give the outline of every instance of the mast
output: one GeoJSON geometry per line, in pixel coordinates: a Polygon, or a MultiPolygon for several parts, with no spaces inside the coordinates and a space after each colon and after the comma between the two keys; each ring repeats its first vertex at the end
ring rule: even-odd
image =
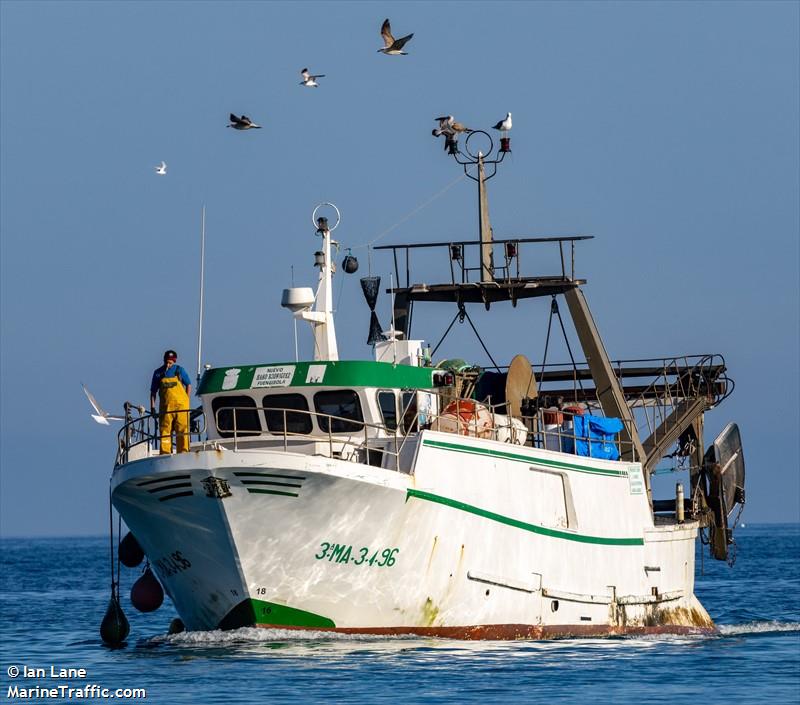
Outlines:
{"type": "MultiPolygon", "coordinates": [[[[303,310],[296,313],[296,317],[311,323],[314,339],[314,360],[335,361],[339,359],[332,308],[333,304],[332,278],[334,267],[331,257],[331,230],[328,225],[328,218],[321,217],[316,220],[317,229],[316,234],[322,238],[322,250],[315,252],[315,265],[320,268],[318,284],[313,311],[303,310]]],[[[315,217],[320,206],[314,212],[315,217]]],[[[331,204],[322,204],[336,207],[331,204]]]]}
{"type": "Polygon", "coordinates": [[[201,214],[200,272],[199,306],[198,327],[197,375],[197,384],[199,387],[202,365],[202,336],[204,305],[204,269],[205,247],[205,206],[203,204],[201,214]]]}
{"type": "Polygon", "coordinates": [[[494,272],[492,242],[493,236],[489,216],[488,198],[485,181],[486,181],[483,155],[479,151],[478,158],[479,223],[481,247],[480,253],[481,277],[481,282],[492,282],[494,278],[494,272]]]}

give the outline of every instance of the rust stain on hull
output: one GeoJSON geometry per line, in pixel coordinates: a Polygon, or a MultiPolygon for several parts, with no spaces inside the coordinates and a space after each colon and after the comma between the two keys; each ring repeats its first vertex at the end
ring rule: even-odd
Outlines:
{"type": "Polygon", "coordinates": [[[284,625],[256,624],[260,628],[269,628],[285,630],[317,631],[347,634],[363,634],[392,636],[399,635],[411,635],[468,640],[507,640],[530,639],[540,640],[591,637],[636,636],[655,634],[702,635],[714,635],[719,632],[714,625],[706,626],[691,626],[672,624],[662,624],[654,626],[639,626],[617,627],[609,625],[536,625],[514,624],[463,626],[457,627],[421,627],[415,626],[399,627],[349,628],[328,627],[322,628],[292,627],[284,625]]]}

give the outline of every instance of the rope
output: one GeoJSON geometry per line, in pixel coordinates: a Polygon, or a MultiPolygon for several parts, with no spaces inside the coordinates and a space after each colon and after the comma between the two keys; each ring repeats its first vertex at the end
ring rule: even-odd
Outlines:
{"type": "Polygon", "coordinates": [[[121,515],[118,514],[118,518],[117,539],[118,543],[117,550],[117,561],[116,570],[117,574],[116,585],[117,586],[116,593],[117,598],[119,601],[119,589],[121,572],[120,559],[119,545],[121,542],[121,515]]]}
{"type": "Polygon", "coordinates": [[[111,500],[111,493],[109,489],[109,556],[110,562],[111,584],[112,598],[115,597],[115,588],[114,565],[113,534],[113,510],[111,500]]]}
{"type": "Polygon", "coordinates": [[[370,246],[390,233],[447,192],[451,188],[465,178],[465,174],[461,174],[439,191],[427,200],[413,209],[394,224],[377,235],[372,239],[366,242],[351,248],[355,250],[370,246]]]}

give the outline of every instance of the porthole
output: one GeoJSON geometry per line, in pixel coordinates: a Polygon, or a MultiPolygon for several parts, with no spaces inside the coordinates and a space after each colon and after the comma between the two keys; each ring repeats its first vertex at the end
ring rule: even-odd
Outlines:
{"type": "Polygon", "coordinates": [[[557,612],[559,608],[559,601],[557,600],[552,600],[551,603],[551,611],[553,612],[557,612]]]}

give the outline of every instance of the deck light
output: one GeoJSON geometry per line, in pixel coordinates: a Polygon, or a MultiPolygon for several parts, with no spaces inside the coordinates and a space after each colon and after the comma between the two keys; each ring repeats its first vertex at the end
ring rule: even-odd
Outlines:
{"type": "Polygon", "coordinates": [[[323,235],[324,233],[329,231],[328,220],[326,217],[319,217],[317,220],[317,235],[323,235]]]}
{"type": "Polygon", "coordinates": [[[446,371],[435,371],[433,374],[433,383],[435,387],[446,387],[453,386],[455,382],[455,376],[452,372],[446,371]]]}
{"type": "Polygon", "coordinates": [[[315,261],[314,262],[314,266],[318,266],[320,267],[324,266],[325,262],[325,254],[321,251],[316,251],[314,254],[315,261]]]}
{"type": "Polygon", "coordinates": [[[462,246],[459,244],[454,244],[450,246],[451,254],[451,259],[454,261],[462,261],[462,246]]]}
{"type": "Polygon", "coordinates": [[[517,243],[507,242],[505,244],[505,253],[507,259],[512,259],[517,256],[517,243]]]}

